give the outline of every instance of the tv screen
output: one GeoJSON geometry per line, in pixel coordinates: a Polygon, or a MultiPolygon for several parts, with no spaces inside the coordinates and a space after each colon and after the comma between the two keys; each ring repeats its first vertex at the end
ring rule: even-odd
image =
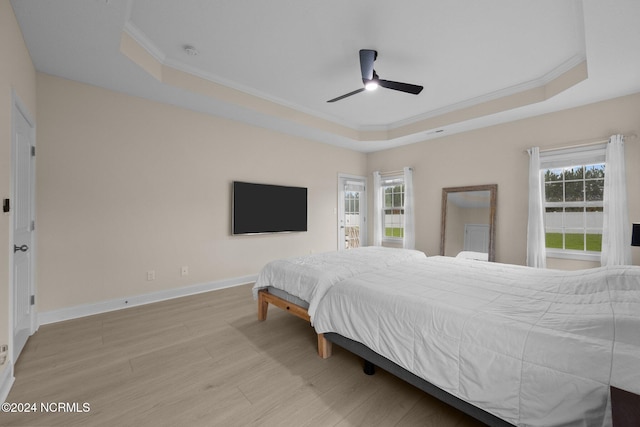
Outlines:
{"type": "Polygon", "coordinates": [[[307,188],[242,182],[234,181],[233,186],[232,213],[232,235],[248,234],[307,231],[307,188]]]}

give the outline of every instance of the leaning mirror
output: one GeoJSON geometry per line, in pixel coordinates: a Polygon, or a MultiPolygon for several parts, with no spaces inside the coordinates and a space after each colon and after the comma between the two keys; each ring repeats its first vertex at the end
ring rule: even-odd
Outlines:
{"type": "Polygon", "coordinates": [[[441,235],[440,255],[460,257],[490,261],[495,261],[495,224],[497,184],[443,188],[442,197],[441,235]]]}

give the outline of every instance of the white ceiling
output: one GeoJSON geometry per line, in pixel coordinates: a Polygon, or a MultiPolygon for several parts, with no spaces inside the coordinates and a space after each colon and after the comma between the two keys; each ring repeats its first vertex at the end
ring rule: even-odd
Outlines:
{"type": "Polygon", "coordinates": [[[37,71],[237,120],[361,151],[373,151],[590,103],[640,91],[640,0],[452,0],[400,0],[392,3],[380,0],[269,0],[179,0],[11,0],[37,71]],[[365,48],[379,51],[375,69],[381,78],[423,85],[425,89],[417,96],[381,88],[374,92],[364,92],[331,104],[327,100],[362,87],[357,50],[365,48]],[[488,111],[479,109],[471,114],[455,114],[545,86],[585,61],[589,77],[573,81],[549,99],[537,99],[488,111]],[[203,79],[206,84],[187,87],[144,64],[135,47],[148,54],[152,64],[203,79]],[[219,85],[241,91],[232,96],[223,96],[219,85]],[[200,53],[193,57],[184,51],[185,45],[193,45],[200,53]]]}

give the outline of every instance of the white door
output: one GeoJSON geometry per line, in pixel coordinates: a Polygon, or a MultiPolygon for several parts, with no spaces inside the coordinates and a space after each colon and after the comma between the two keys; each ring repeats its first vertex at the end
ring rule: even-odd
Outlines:
{"type": "Polygon", "coordinates": [[[32,309],[33,299],[33,253],[34,215],[35,147],[34,128],[18,104],[14,102],[13,115],[12,166],[13,188],[13,197],[11,210],[13,211],[13,299],[13,361],[16,361],[26,342],[28,337],[32,334],[35,317],[32,309]]]}
{"type": "Polygon", "coordinates": [[[489,245],[489,225],[483,224],[465,224],[464,245],[464,250],[484,253],[488,253],[489,245]]]}
{"type": "Polygon", "coordinates": [[[367,245],[366,232],[366,178],[362,177],[340,174],[338,181],[338,250],[351,249],[367,245]]]}

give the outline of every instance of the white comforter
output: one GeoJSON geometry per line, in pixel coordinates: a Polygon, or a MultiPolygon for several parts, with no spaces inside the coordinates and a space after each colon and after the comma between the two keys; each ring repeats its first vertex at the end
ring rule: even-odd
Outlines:
{"type": "Polygon", "coordinates": [[[359,342],[433,384],[513,424],[537,426],[575,425],[580,426],[610,425],[609,384],[640,394],[640,267],[621,266],[566,272],[442,257],[431,257],[422,261],[402,264],[342,281],[330,289],[318,306],[314,325],[318,333],[335,332],[359,342]]]}
{"type": "Polygon", "coordinates": [[[422,251],[379,247],[363,247],[341,251],[329,252],[278,260],[268,263],[261,271],[253,288],[253,294],[256,299],[258,290],[268,287],[276,287],[309,303],[308,311],[312,324],[318,303],[330,287],[341,280],[363,273],[389,267],[398,263],[410,260],[426,259],[426,255],[422,251]]]}

